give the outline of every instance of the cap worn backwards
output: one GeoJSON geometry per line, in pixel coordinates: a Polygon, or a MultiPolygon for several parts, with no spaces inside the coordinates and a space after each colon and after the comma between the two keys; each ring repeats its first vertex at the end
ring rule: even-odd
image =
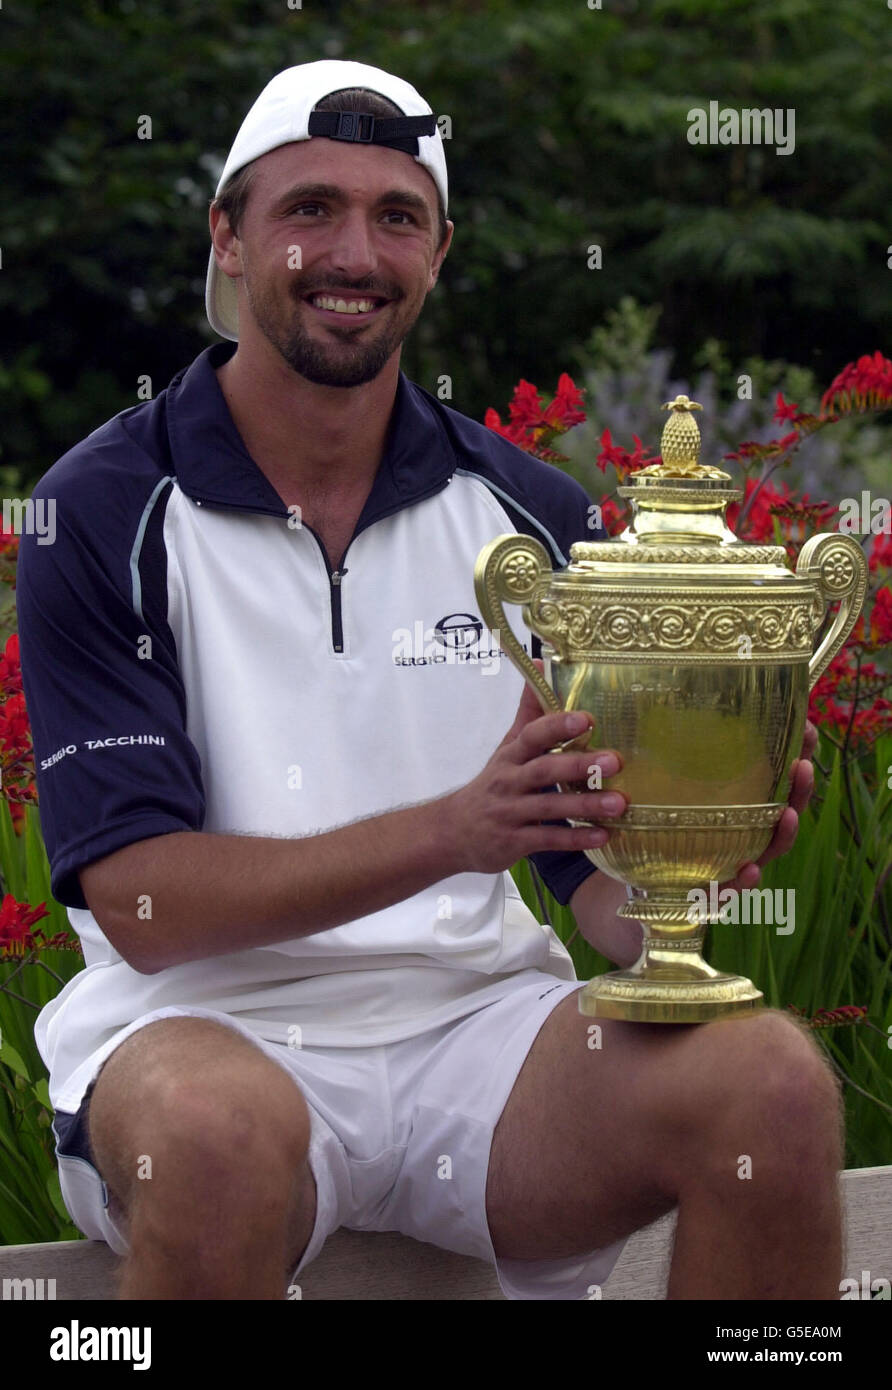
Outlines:
{"type": "MultiPolygon", "coordinates": [[[[445,213],[448,206],[448,185],[443,142],[432,109],[410,83],[373,66],[351,61],[322,60],[285,69],[268,83],[246,115],[228,155],[216,189],[217,197],[233,174],[262,155],[282,145],[319,136],[361,143],[380,144],[409,153],[430,173],[440,192],[445,213]],[[354,87],[365,88],[391,100],[404,114],[400,117],[381,117],[349,112],[316,112],[312,109],[328,95],[354,87]]],[[[238,301],[235,281],[220,271],[211,248],[206,287],[206,313],[212,328],[223,337],[238,341],[238,301]]]]}

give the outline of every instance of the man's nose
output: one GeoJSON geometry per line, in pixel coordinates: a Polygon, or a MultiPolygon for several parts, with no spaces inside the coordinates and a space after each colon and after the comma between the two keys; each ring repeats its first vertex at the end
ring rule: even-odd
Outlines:
{"type": "Polygon", "coordinates": [[[330,256],[333,266],[352,278],[360,278],[373,272],[377,265],[377,254],[374,238],[374,229],[370,227],[366,213],[360,209],[351,209],[336,221],[330,249],[330,256]]]}

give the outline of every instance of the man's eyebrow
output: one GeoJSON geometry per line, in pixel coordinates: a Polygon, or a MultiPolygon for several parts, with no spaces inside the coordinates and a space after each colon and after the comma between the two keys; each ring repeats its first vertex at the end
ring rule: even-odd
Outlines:
{"type": "Polygon", "coordinates": [[[276,206],[280,206],[300,200],[309,200],[315,198],[323,198],[334,200],[342,197],[341,191],[337,186],[320,183],[311,184],[297,184],[282,194],[276,201],[276,206]]]}
{"type": "MultiPolygon", "coordinates": [[[[344,191],[336,185],[322,183],[297,184],[276,199],[274,208],[284,208],[300,201],[311,201],[315,199],[323,199],[334,202],[343,202],[345,198],[344,191]]],[[[430,216],[430,208],[426,199],[413,190],[395,187],[385,192],[376,202],[376,206],[392,205],[396,204],[430,216]]]]}
{"type": "Polygon", "coordinates": [[[401,204],[405,207],[430,215],[430,208],[426,199],[414,191],[405,189],[395,188],[385,193],[378,201],[379,205],[391,204],[401,204]]]}

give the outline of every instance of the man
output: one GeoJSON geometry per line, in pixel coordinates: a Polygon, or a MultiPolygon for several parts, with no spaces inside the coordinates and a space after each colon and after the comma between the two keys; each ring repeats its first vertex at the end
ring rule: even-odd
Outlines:
{"type": "MultiPolygon", "coordinates": [[[[443,148],[431,109],[406,82],[363,64],[320,61],[278,74],[247,113],[210,210],[209,321],[223,336],[152,401],[124,411],[62,457],[34,493],[57,501],[57,543],[41,548],[23,536],[19,570],[20,642],[54,890],[83,941],[87,968],[42,1011],[35,1034],[49,1069],[63,1196],[79,1228],[126,1254],[122,1298],[279,1298],[338,1226],[396,1231],[493,1261],[509,1298],[583,1298],[606,1280],[630,1232],[679,1205],[670,1298],[838,1297],[840,1125],[838,1088],[803,1029],[778,1013],[684,1028],[604,1022],[602,1048],[591,1050],[568,952],[523,906],[508,869],[530,855],[589,940],[621,965],[638,957],[641,931],[614,918],[624,890],[584,858],[609,832],[565,823],[612,813],[609,792],[559,793],[597,761],[609,779],[622,751],[549,752],[580,734],[573,718],[543,714],[515,670],[497,657],[474,609],[473,561],[488,539],[515,528],[541,537],[560,566],[586,529],[590,502],[577,483],[440,403],[399,372],[400,346],[433,286],[452,239],[443,148]],[[738,1180],[740,1154],[751,1155],[753,1180],[738,1180]]],[[[790,807],[764,860],[788,850],[810,789],[809,747],[796,772],[790,807]]],[[[752,886],[760,872],[747,865],[737,886],[752,886]]]]}

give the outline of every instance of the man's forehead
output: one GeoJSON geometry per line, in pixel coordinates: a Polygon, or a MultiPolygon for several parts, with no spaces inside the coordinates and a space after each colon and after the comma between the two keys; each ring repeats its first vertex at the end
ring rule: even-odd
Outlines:
{"type": "Polygon", "coordinates": [[[411,155],[402,151],[365,143],[358,145],[315,135],[310,139],[288,143],[268,152],[256,161],[256,181],[266,195],[273,198],[299,183],[311,182],[338,185],[346,190],[361,187],[373,192],[377,189],[403,187],[421,194],[435,211],[439,202],[436,184],[427,170],[411,155]]]}

